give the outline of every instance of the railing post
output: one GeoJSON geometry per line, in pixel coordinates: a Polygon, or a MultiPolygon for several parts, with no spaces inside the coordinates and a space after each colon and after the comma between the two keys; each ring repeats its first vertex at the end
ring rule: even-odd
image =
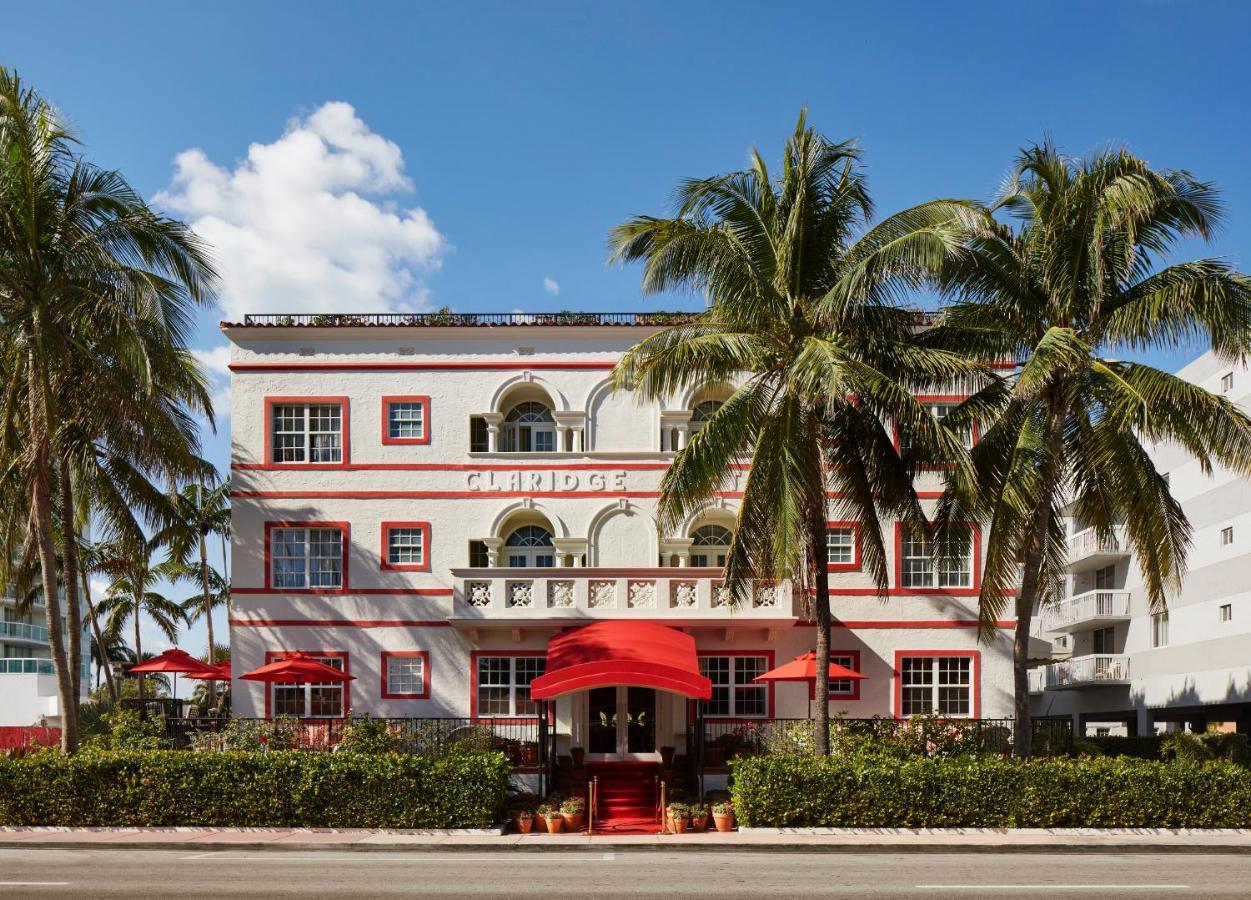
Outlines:
{"type": "Polygon", "coordinates": [[[541,797],[546,797],[549,780],[548,775],[547,732],[547,701],[539,701],[538,741],[539,771],[539,793],[541,797]]]}

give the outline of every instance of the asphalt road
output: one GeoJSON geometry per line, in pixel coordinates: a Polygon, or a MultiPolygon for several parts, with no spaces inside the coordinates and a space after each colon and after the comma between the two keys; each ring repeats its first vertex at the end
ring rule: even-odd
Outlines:
{"type": "Polygon", "coordinates": [[[856,897],[1093,898],[1248,897],[1251,893],[1251,855],[1219,854],[903,853],[694,852],[650,851],[586,852],[370,852],[263,850],[200,852],[132,849],[31,849],[0,849],[0,897],[45,898],[160,898],[297,897],[366,898],[400,896],[463,898],[500,897],[584,898],[649,897],[665,898],[856,897]]]}

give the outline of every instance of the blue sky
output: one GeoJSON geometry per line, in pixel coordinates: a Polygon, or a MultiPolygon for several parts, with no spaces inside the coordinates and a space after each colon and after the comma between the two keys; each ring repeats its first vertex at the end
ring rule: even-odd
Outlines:
{"type": "MultiPolygon", "coordinates": [[[[1186,248],[1187,255],[1222,255],[1251,268],[1251,186],[1244,169],[1250,129],[1244,60],[1251,29],[1251,4],[1146,0],[1011,3],[470,3],[43,3],[8,9],[0,63],[15,68],[69,116],[95,163],[120,169],[139,190],[223,240],[226,309],[264,311],[449,306],[462,311],[676,308],[695,298],[641,298],[637,271],[605,267],[608,229],[633,214],[662,212],[675,181],[741,167],[752,145],[774,160],[801,106],[829,137],[860,139],[880,214],[939,196],[988,197],[1021,145],[1048,134],[1073,154],[1123,142],[1157,166],[1185,168],[1222,186],[1228,224],[1210,249],[1186,248]]],[[[197,344],[219,365],[218,310],[205,315],[197,344]]],[[[209,435],[206,448],[219,467],[227,464],[227,438],[209,435]]],[[[1153,359],[1176,368],[1184,354],[1153,359]]]]}

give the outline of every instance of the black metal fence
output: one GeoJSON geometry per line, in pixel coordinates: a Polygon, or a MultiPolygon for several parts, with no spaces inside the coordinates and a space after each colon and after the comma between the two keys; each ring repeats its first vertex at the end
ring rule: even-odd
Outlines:
{"type": "MultiPolygon", "coordinates": [[[[902,754],[927,757],[979,753],[1011,754],[1015,743],[1015,722],[1011,719],[948,719],[921,717],[910,719],[877,718],[865,719],[832,719],[830,726],[830,744],[832,753],[848,752],[869,746],[895,749],[902,754]]],[[[815,722],[810,719],[760,719],[756,720],[705,721],[703,729],[703,763],[706,768],[719,768],[736,756],[769,753],[800,755],[812,754],[815,746],[815,722]]],[[[1072,719],[1067,718],[1038,718],[1033,720],[1032,754],[1036,756],[1070,755],[1073,745],[1072,719]]]]}

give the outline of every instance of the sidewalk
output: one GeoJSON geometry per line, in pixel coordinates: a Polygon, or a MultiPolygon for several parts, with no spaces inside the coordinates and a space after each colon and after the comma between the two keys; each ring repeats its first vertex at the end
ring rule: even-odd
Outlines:
{"type": "Polygon", "coordinates": [[[356,829],[182,828],[0,828],[0,847],[196,849],[206,852],[223,849],[265,849],[367,851],[546,851],[644,849],[719,851],[824,852],[986,852],[1051,850],[1068,853],[1133,852],[1251,853],[1251,830],[1114,829],[745,829],[731,833],[668,835],[502,834],[491,830],[396,831],[356,829]]]}

